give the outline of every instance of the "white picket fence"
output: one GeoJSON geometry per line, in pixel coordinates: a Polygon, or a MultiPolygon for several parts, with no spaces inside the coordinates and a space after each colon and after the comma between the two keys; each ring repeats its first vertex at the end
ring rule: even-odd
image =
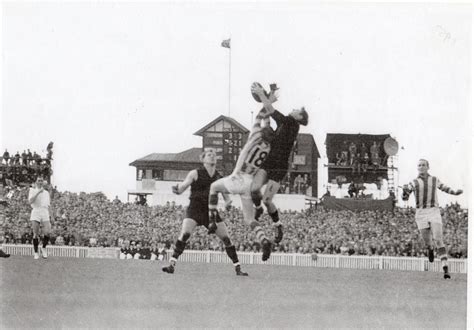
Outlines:
{"type": "MultiPolygon", "coordinates": [[[[316,261],[308,254],[273,253],[268,261],[262,262],[261,257],[261,253],[245,252],[238,252],[239,259],[242,264],[258,264],[288,266],[307,267],[340,268],[363,269],[375,269],[409,271],[431,271],[440,272],[442,269],[440,260],[436,260],[432,263],[428,262],[427,258],[399,257],[369,256],[356,256],[330,255],[318,254],[316,261]]],[[[61,246],[47,246],[48,256],[55,257],[86,258],[119,258],[119,248],[96,248],[61,246]]],[[[225,252],[208,251],[186,250],[180,257],[180,262],[225,263],[232,263],[225,252]]],[[[32,245],[23,245],[3,244],[3,250],[13,255],[33,255],[33,249],[32,245]]],[[[467,259],[449,259],[448,264],[452,273],[467,273],[467,259]]],[[[171,251],[168,251],[168,260],[171,256],[171,251]]]]}

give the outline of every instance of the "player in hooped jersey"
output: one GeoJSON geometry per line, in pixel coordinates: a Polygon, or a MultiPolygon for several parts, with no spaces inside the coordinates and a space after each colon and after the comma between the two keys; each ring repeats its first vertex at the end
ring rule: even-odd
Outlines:
{"type": "Polygon", "coordinates": [[[436,188],[449,194],[456,195],[462,194],[463,190],[454,190],[442,183],[437,177],[432,176],[428,173],[429,163],[426,159],[420,159],[418,163],[418,177],[408,184],[403,187],[403,192],[402,199],[406,201],[409,197],[410,193],[414,192],[416,203],[416,209],[415,220],[418,228],[428,249],[428,257],[430,262],[434,262],[434,253],[433,238],[437,249],[437,253],[441,260],[445,279],[449,279],[450,276],[448,268],[446,248],[443,241],[443,233],[442,220],[439,208],[436,188]]]}
{"type": "Polygon", "coordinates": [[[256,208],[255,215],[256,221],[264,211],[261,205],[262,198],[264,203],[276,229],[275,243],[279,243],[283,237],[282,225],[279,219],[278,209],[273,202],[273,198],[279,189],[281,180],[285,177],[288,171],[289,163],[289,158],[298,135],[300,125],[308,125],[308,114],[304,108],[294,110],[287,116],[285,116],[273,108],[272,102],[260,84],[254,83],[251,88],[252,93],[256,94],[264,106],[271,118],[275,120],[277,127],[274,138],[271,144],[271,150],[261,167],[255,175],[251,188],[251,196],[256,208]],[[266,184],[265,192],[262,197],[261,187],[266,184]]]}
{"type": "MultiPolygon", "coordinates": [[[[208,197],[211,184],[222,177],[216,170],[216,154],[214,149],[207,149],[202,153],[201,158],[203,166],[197,169],[190,171],[184,181],[180,184],[173,186],[172,191],[176,194],[181,194],[189,187],[191,187],[190,199],[190,203],[186,211],[186,217],[183,221],[180,235],[175,244],[175,247],[170,261],[170,265],[162,268],[163,272],[174,273],[177,260],[184,250],[187,241],[196,227],[201,226],[209,227],[208,197]]],[[[208,233],[215,233],[221,239],[225,246],[226,253],[232,261],[235,267],[236,275],[241,276],[247,276],[248,274],[242,271],[235,247],[230,240],[225,223],[218,217],[214,222],[215,228],[208,233]]],[[[230,205],[230,199],[228,195],[222,194],[228,205],[230,205]]]]}
{"type": "Polygon", "coordinates": [[[261,109],[257,116],[253,127],[249,137],[238,158],[235,168],[231,175],[216,181],[211,185],[209,196],[209,210],[210,230],[215,227],[214,223],[219,217],[217,209],[218,199],[217,192],[236,194],[240,195],[241,199],[244,220],[256,234],[257,239],[262,245],[262,260],[265,261],[270,257],[272,246],[259,223],[255,219],[255,212],[251,198],[250,192],[250,188],[255,174],[264,161],[270,151],[270,144],[273,137],[273,132],[269,125],[268,113],[265,109],[261,109]]]}

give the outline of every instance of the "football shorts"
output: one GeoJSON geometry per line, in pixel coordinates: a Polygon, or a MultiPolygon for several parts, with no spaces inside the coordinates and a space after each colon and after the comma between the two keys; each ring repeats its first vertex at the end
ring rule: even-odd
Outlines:
{"type": "Polygon", "coordinates": [[[40,208],[42,209],[33,209],[31,213],[30,220],[31,221],[36,221],[40,223],[46,222],[50,222],[50,217],[48,209],[40,208]]]}
{"type": "Polygon", "coordinates": [[[431,224],[438,223],[438,224],[442,224],[442,220],[439,208],[437,207],[434,207],[430,208],[418,209],[416,210],[415,219],[416,222],[419,230],[423,229],[430,228],[431,224]]]}
{"type": "Polygon", "coordinates": [[[242,197],[246,197],[250,198],[250,193],[251,185],[253,180],[253,176],[249,174],[243,173],[237,173],[224,178],[224,185],[228,191],[232,194],[238,194],[242,196],[242,197]]]}

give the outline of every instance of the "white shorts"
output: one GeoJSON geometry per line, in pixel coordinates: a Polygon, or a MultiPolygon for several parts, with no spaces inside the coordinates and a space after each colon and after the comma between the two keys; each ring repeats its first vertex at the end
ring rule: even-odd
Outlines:
{"type": "Polygon", "coordinates": [[[442,224],[442,220],[439,208],[437,207],[431,207],[433,208],[418,209],[416,210],[415,219],[416,222],[419,230],[429,228],[431,227],[431,224],[438,223],[438,224],[442,224]]]}
{"type": "Polygon", "coordinates": [[[50,222],[50,220],[49,211],[46,209],[33,209],[31,213],[30,220],[31,221],[36,221],[40,223],[46,222],[50,222]]]}
{"type": "Polygon", "coordinates": [[[253,176],[249,174],[243,173],[238,173],[224,178],[224,185],[227,190],[232,194],[239,194],[243,198],[249,198],[252,196],[250,195],[251,185],[253,180],[253,176]]]}

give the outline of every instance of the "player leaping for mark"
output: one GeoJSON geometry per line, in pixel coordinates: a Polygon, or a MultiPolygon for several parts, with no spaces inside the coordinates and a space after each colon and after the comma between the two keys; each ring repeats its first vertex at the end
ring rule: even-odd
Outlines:
{"type": "MultiPolygon", "coordinates": [[[[222,177],[216,170],[216,154],[214,149],[207,149],[200,156],[203,166],[197,169],[190,171],[184,181],[180,184],[173,186],[172,191],[176,194],[182,194],[190,185],[191,189],[190,197],[190,203],[186,211],[186,217],[183,221],[180,235],[175,244],[175,247],[170,261],[170,265],[162,268],[163,272],[174,273],[177,260],[184,250],[188,239],[197,226],[204,226],[209,228],[208,207],[208,201],[209,191],[211,183],[222,177]]],[[[242,271],[236,251],[235,247],[232,243],[229,237],[226,225],[220,218],[215,220],[213,231],[221,239],[225,246],[226,253],[232,261],[235,267],[236,275],[241,276],[247,276],[248,274],[242,271]]],[[[223,195],[228,205],[230,205],[230,199],[228,195],[223,195]]]]}
{"type": "MultiPolygon", "coordinates": [[[[265,108],[277,125],[275,136],[271,144],[271,149],[265,161],[254,177],[251,188],[251,193],[252,199],[256,208],[255,215],[257,221],[264,211],[261,205],[262,198],[261,189],[264,184],[267,184],[263,197],[263,201],[271,218],[276,228],[275,243],[279,243],[283,237],[282,225],[279,219],[278,211],[272,200],[274,196],[278,191],[280,186],[280,181],[287,175],[289,163],[289,158],[298,135],[300,125],[308,125],[308,114],[304,108],[294,110],[287,116],[274,109],[272,100],[269,99],[261,85],[257,84],[253,84],[251,89],[253,94],[258,96],[257,101],[261,101],[265,108]]],[[[274,84],[272,90],[277,89],[274,84]]]]}
{"type": "MultiPolygon", "coordinates": [[[[256,234],[257,239],[262,245],[262,260],[265,261],[269,259],[272,248],[272,244],[267,238],[261,226],[255,219],[255,213],[250,194],[250,188],[254,176],[270,151],[270,144],[273,137],[273,130],[268,126],[269,122],[268,114],[265,109],[261,109],[257,116],[248,139],[239,156],[234,170],[231,175],[216,181],[211,185],[209,197],[209,219],[210,223],[209,228],[215,228],[214,222],[220,217],[217,210],[218,198],[218,192],[225,193],[237,194],[241,196],[241,200],[244,220],[256,234]],[[262,120],[266,126],[261,127],[262,120]]],[[[274,94],[270,94],[270,100],[276,101],[274,94]]]]}
{"type": "Polygon", "coordinates": [[[463,191],[459,189],[455,191],[444,184],[436,177],[432,176],[428,173],[429,163],[426,159],[420,159],[418,163],[418,177],[408,184],[403,187],[403,192],[402,199],[407,201],[411,192],[414,192],[416,200],[416,208],[415,221],[423,239],[428,249],[428,257],[430,262],[434,262],[434,249],[432,240],[434,239],[437,249],[437,253],[441,260],[445,279],[451,279],[448,268],[446,248],[443,241],[443,233],[442,220],[439,208],[437,196],[437,188],[444,192],[454,195],[460,195],[463,191]]]}

